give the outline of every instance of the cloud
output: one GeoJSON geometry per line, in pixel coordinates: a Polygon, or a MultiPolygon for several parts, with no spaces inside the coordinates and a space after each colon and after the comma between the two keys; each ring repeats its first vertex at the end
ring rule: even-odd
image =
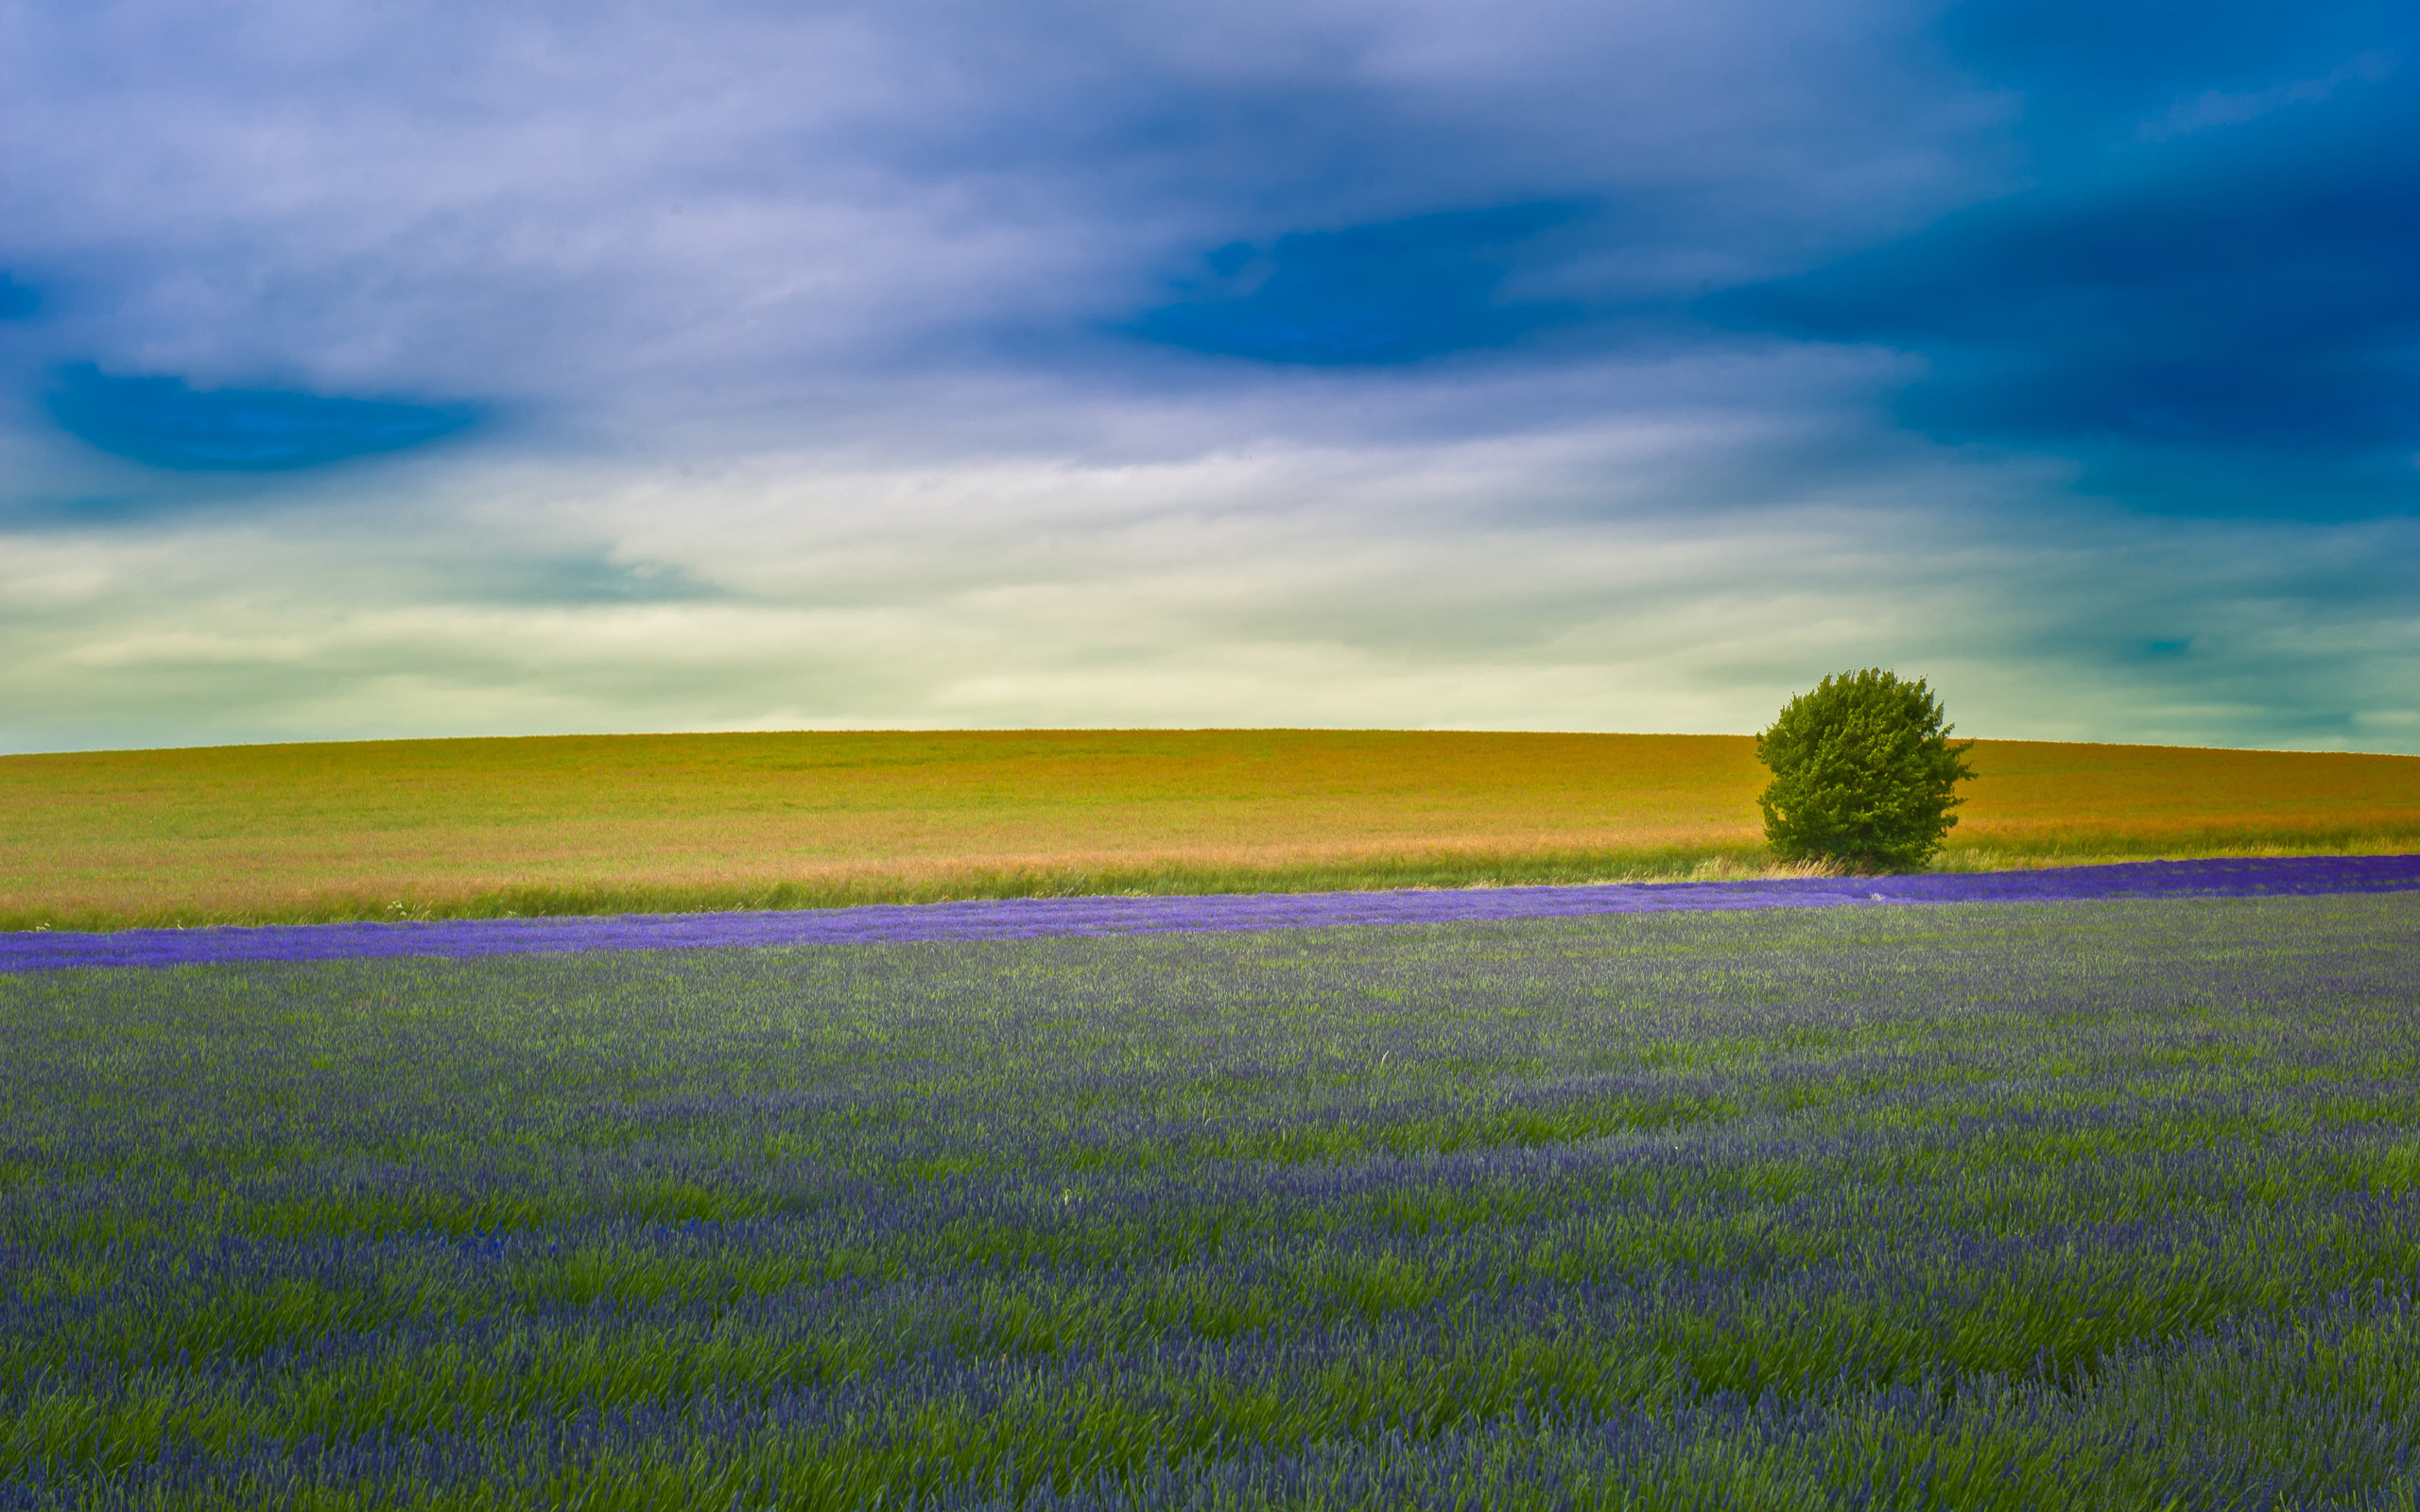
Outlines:
{"type": "Polygon", "coordinates": [[[479,413],[468,404],[431,404],[258,389],[196,389],[173,377],[115,377],[87,364],[63,369],[46,403],[62,428],[99,450],[156,468],[198,472],[274,472],[319,467],[425,444],[471,426],[479,413]]]}
{"type": "Polygon", "coordinates": [[[0,569],[0,629],[16,652],[0,674],[1,739],[14,746],[295,736],[791,726],[1293,724],[1706,730],[1752,729],[1825,672],[1878,662],[1933,678],[1966,733],[2408,749],[2413,593],[2394,568],[2419,545],[2407,524],[2114,523],[2070,506],[2055,518],[2014,519],[2005,503],[2039,495],[2040,478],[1913,451],[1849,486],[1703,522],[1668,514],[1496,508],[1550,477],[1617,499],[1698,458],[1769,445],[1754,432],[1644,427],[1623,437],[1581,435],[1334,450],[1289,447],[1148,469],[1023,462],[848,471],[811,457],[767,457],[712,478],[479,468],[452,512],[271,531],[231,521],[100,540],[41,537],[0,569]],[[530,558],[563,542],[568,517],[614,543],[597,572],[694,588],[651,598],[472,576],[441,545],[461,537],[530,558]]]}
{"type": "Polygon", "coordinates": [[[2141,140],[2154,142],[2239,124],[2293,105],[2325,101],[2349,82],[2377,83],[2394,71],[2394,61],[2380,53],[2367,52],[2320,77],[2296,79],[2263,89],[2238,92],[2206,91],[2191,100],[2177,102],[2161,121],[2145,123],[2136,133],[2141,140]]]}
{"type": "Polygon", "coordinates": [[[2247,110],[2229,138],[2114,147],[2091,166],[1945,217],[1924,231],[1790,277],[1718,292],[1699,307],[1719,324],[1801,340],[1876,344],[1923,356],[1927,371],[1898,397],[1898,418],[1941,441],[2057,450],[2087,464],[2081,485],[2135,506],[2168,510],[2290,515],[2407,511],[2420,505],[2420,475],[2407,462],[2420,443],[2420,98],[2410,87],[2340,98],[2290,83],[2276,96],[2310,103],[2309,114],[2266,120],[2247,110]]]}
{"type": "MultiPolygon", "coordinates": [[[[1962,91],[1858,28],[1893,7],[1858,3],[1811,14],[1761,0],[1692,7],[1517,4],[1478,22],[1461,5],[1237,4],[1211,23],[1163,8],[701,4],[674,20],[579,7],[328,8],[253,0],[199,18],[166,0],[128,0],[102,18],[20,5],[28,89],[13,93],[17,263],[52,285],[53,358],[227,386],[265,370],[296,375],[319,392],[489,393],[577,425],[817,404],[980,363],[1115,361],[1086,343],[1157,303],[1202,249],[1239,241],[1308,258],[1281,285],[1339,294],[1316,266],[1338,232],[1553,200],[1618,202],[1633,218],[1595,282],[1677,286],[1914,219],[1970,192],[1959,162],[1964,143],[1996,128],[1962,91]]],[[[1428,265],[1432,282],[1485,251],[1475,246],[1428,265]]],[[[1509,300],[1550,304],[1575,296],[1506,290],[1509,300]]]]}
{"type": "Polygon", "coordinates": [[[2343,88],[2387,77],[2420,32],[2402,0],[2335,0],[2291,8],[2238,0],[1965,0],[1941,12],[1940,38],[1962,65],[2018,94],[2031,167],[2044,177],[2087,175],[2128,148],[2163,138],[2152,122],[2193,122],[2212,109],[2211,127],[2254,118],[2242,107],[2253,100],[2277,107],[2329,96],[2340,106],[2363,91],[2343,88]],[[2328,80],[2325,96],[2310,92],[2314,80],[2328,80]]]}
{"type": "Polygon", "coordinates": [[[1392,364],[1510,344],[1542,328],[1573,322],[1581,313],[1573,302],[1499,299],[1507,272],[1542,234],[1573,219],[1576,206],[1533,204],[1446,213],[1392,222],[1282,236],[1265,250],[1236,241],[1204,255],[1205,278],[1191,283],[1185,299],[1146,313],[1129,327],[1136,335],[1199,352],[1315,365],[1392,364]]]}
{"type": "Polygon", "coordinates": [[[13,54],[0,359],[0,745],[341,734],[845,723],[1281,722],[1746,729],[1823,672],[1880,662],[1956,675],[1961,723],[1979,733],[2408,745],[2411,457],[2413,108],[2406,6],[1903,0],[1240,0],[1209,12],[1149,4],[702,0],[675,13],[609,6],[0,1],[13,54]]]}

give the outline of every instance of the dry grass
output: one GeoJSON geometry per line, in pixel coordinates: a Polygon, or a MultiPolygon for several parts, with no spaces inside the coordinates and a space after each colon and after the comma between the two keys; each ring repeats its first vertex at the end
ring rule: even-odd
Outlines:
{"type": "MultiPolygon", "coordinates": [[[[683,909],[1083,892],[1252,890],[1754,875],[1769,872],[1753,799],[1764,780],[1746,737],[1274,730],[786,733],[329,744],[0,757],[0,928],[683,909]]],[[[2420,758],[1985,742],[1947,867],[2006,866],[2137,856],[2409,849],[2420,838],[2420,758]]]]}

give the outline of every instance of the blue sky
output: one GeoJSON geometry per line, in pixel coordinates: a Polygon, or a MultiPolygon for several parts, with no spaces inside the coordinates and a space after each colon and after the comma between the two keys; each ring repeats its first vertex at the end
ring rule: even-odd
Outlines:
{"type": "Polygon", "coordinates": [[[0,749],[566,730],[851,727],[1307,725],[1749,731],[1824,673],[1876,663],[1929,678],[1972,735],[2420,751],[2420,20],[2408,5],[1594,3],[976,4],[599,6],[0,1],[9,90],[0,108],[0,749]]]}

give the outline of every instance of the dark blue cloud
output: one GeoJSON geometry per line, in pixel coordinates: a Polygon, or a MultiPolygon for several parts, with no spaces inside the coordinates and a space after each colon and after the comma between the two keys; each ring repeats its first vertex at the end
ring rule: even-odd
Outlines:
{"type": "Polygon", "coordinates": [[[280,472],[315,467],[413,447],[462,430],[480,417],[475,406],[331,397],[287,390],[196,389],[175,377],[113,377],[90,364],[63,369],[46,400],[53,417],[69,432],[102,451],[165,470],[219,472],[280,472]]]}
{"type": "Polygon", "coordinates": [[[2410,53],[2419,28],[2408,0],[2323,0],[2290,7],[2259,0],[1969,0],[1945,14],[1942,38],[1955,56],[1995,85],[2022,93],[2026,143],[2038,164],[2058,171],[2085,170],[2115,145],[2204,122],[2214,125],[2249,111],[2346,94],[2374,69],[2420,64],[2410,53]]]}
{"type": "Polygon", "coordinates": [[[1923,353],[1928,372],[1898,399],[1901,421],[1937,438],[2064,452],[2087,464],[2083,487],[2157,509],[2323,515],[2420,504],[2420,91],[2377,47],[2389,39],[2332,16],[2296,31],[2273,10],[1977,7],[1952,32],[2015,78],[2044,99],[2040,182],[2031,189],[1947,218],[1910,237],[1787,280],[1714,295],[1699,308],[1722,324],[1810,340],[1878,344],[1923,353]]]}
{"type": "Polygon", "coordinates": [[[473,601],[558,605],[647,604],[698,602],[726,599],[732,595],[678,569],[658,564],[632,565],[593,557],[570,556],[531,561],[504,557],[473,575],[457,568],[449,572],[450,587],[473,601]]]}
{"type": "Polygon", "coordinates": [[[167,500],[115,494],[75,493],[12,493],[0,496],[0,528],[17,532],[82,531],[147,525],[164,516],[195,513],[208,507],[185,497],[167,500]]]}
{"type": "Polygon", "coordinates": [[[1189,351],[1275,363],[1329,366],[1388,365],[1509,345],[1537,331],[1576,322],[1583,313],[1577,302],[1503,298],[1502,286],[1512,271],[1553,258],[1540,239],[1576,220],[1581,207],[1564,203],[1530,203],[1445,213],[1381,223],[1282,235],[1267,248],[1234,242],[1204,254],[1206,276],[1181,284],[1184,298],[1149,312],[1126,327],[1132,335],[1189,351]]]}

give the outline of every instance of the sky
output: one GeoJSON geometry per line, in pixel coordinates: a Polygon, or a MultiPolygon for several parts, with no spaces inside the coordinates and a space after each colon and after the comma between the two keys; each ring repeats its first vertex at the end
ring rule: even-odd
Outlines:
{"type": "Polygon", "coordinates": [[[937,0],[524,4],[509,0],[0,0],[0,722],[3,751],[412,736],[750,729],[1293,726],[1750,732],[1825,674],[1875,665],[1927,679],[1965,736],[2420,752],[2420,10],[2394,3],[1794,0],[937,0]]]}

